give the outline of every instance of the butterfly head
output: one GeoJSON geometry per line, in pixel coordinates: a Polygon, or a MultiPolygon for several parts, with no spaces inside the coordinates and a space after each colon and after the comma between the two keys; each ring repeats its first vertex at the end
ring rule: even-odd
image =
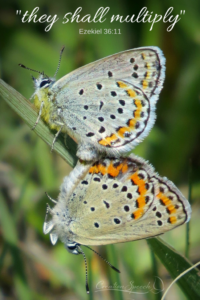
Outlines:
{"type": "Polygon", "coordinates": [[[75,242],[69,242],[65,244],[65,247],[69,253],[76,254],[76,255],[80,254],[77,247],[78,244],[75,242]]]}
{"type": "Polygon", "coordinates": [[[69,215],[68,209],[67,209],[65,205],[64,207],[62,202],[57,202],[50,197],[48,196],[51,201],[56,202],[56,205],[52,208],[48,205],[47,204],[47,208],[43,229],[44,234],[50,234],[50,239],[52,244],[55,245],[58,239],[58,238],[64,243],[66,248],[69,252],[75,254],[79,254],[76,250],[76,242],[73,241],[73,234],[70,230],[70,224],[72,220],[69,215]]]}
{"type": "Polygon", "coordinates": [[[36,90],[49,88],[55,81],[55,79],[53,78],[51,78],[43,74],[41,74],[37,80],[33,75],[32,77],[32,81],[33,79],[34,85],[36,90]]]}

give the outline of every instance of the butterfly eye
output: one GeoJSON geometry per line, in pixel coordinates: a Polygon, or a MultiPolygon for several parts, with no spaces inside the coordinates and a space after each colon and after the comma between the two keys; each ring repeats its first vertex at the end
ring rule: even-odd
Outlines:
{"type": "Polygon", "coordinates": [[[40,88],[44,87],[45,85],[47,88],[47,85],[48,87],[51,82],[51,80],[49,79],[45,79],[41,81],[43,82],[40,83],[40,88]]]}
{"type": "Polygon", "coordinates": [[[65,245],[67,250],[69,250],[67,251],[73,254],[77,254],[75,255],[79,254],[78,250],[77,249],[77,243],[73,243],[71,244],[67,244],[65,245]]]}

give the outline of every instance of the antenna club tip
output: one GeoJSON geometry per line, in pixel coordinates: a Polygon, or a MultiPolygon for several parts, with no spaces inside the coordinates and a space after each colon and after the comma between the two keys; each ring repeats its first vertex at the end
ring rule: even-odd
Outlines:
{"type": "Polygon", "coordinates": [[[119,273],[121,273],[120,270],[119,270],[113,266],[111,266],[113,270],[114,270],[119,273]]]}
{"type": "Polygon", "coordinates": [[[88,295],[90,293],[89,289],[89,285],[87,283],[86,286],[86,291],[88,295]]]}
{"type": "Polygon", "coordinates": [[[64,50],[65,48],[64,44],[61,49],[61,54],[64,50]]]}
{"type": "Polygon", "coordinates": [[[18,64],[18,66],[19,66],[23,68],[27,68],[22,64],[18,64]]]}

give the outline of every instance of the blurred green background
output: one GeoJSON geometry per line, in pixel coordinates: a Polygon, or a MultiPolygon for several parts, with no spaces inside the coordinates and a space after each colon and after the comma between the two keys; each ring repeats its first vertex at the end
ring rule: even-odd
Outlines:
{"type": "MultiPolygon", "coordinates": [[[[159,46],[163,51],[166,58],[166,79],[157,106],[157,121],[149,135],[133,152],[148,160],[162,176],[166,176],[175,183],[186,197],[188,197],[189,176],[192,184],[192,204],[193,212],[190,224],[190,244],[189,259],[194,263],[200,260],[200,238],[199,234],[200,216],[200,91],[200,1],[196,0],[184,1],[160,0],[138,1],[81,1],[76,0],[72,2],[45,0],[30,2],[22,0],[15,1],[11,0],[0,4],[0,70],[1,78],[29,99],[35,90],[30,76],[31,72],[18,67],[19,62],[53,77],[56,69],[61,45],[66,46],[57,78],[87,63],[124,50],[144,46],[159,46]],[[186,11],[171,32],[167,32],[168,23],[158,22],[150,32],[151,23],[110,23],[110,19],[113,14],[128,15],[137,14],[145,5],[150,12],[164,15],[169,7],[174,7],[173,15],[180,14],[181,9],[186,11]],[[74,11],[81,5],[82,9],[81,16],[88,14],[94,15],[99,7],[110,7],[105,23],[72,23],[62,24],[62,18],[65,13],[74,11]],[[37,5],[40,9],[39,14],[58,15],[59,19],[48,33],[43,30],[48,24],[32,23],[22,23],[20,16],[16,15],[16,10],[31,12],[37,5]],[[79,28],[88,29],[120,29],[121,34],[79,35],[79,28]]],[[[1,158],[0,167],[1,202],[0,210],[6,215],[7,224],[6,233],[0,226],[0,299],[88,299],[85,290],[85,275],[83,258],[68,253],[60,241],[54,246],[50,245],[49,236],[44,236],[42,229],[45,215],[47,198],[44,193],[45,191],[56,199],[63,178],[72,169],[42,141],[30,129],[2,99],[0,99],[0,154],[1,158]],[[23,282],[19,278],[24,278],[23,282]]],[[[120,277],[121,283],[126,286],[133,282],[138,286],[146,286],[150,282],[152,287],[154,282],[152,254],[145,240],[111,246],[93,247],[112,262],[115,255],[121,273],[120,277]]],[[[111,277],[113,271],[94,254],[87,249],[84,249],[89,261],[90,295],[91,299],[160,299],[149,290],[147,294],[130,294],[104,290],[97,292],[97,283],[103,281],[105,285],[115,284],[111,277]]],[[[186,226],[184,225],[164,235],[162,238],[183,254],[185,253],[186,226]]],[[[158,273],[164,284],[165,289],[172,280],[164,267],[158,260],[158,273]]],[[[187,299],[176,284],[170,291],[167,299],[187,299]]]]}

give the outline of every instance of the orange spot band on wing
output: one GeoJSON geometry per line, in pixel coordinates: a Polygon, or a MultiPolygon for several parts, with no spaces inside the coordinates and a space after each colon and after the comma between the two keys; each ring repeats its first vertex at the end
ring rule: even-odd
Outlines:
{"type": "Polygon", "coordinates": [[[134,128],[137,121],[140,117],[141,112],[142,108],[142,105],[140,100],[136,99],[135,101],[134,99],[134,104],[135,104],[137,108],[134,112],[134,119],[130,119],[128,123],[129,127],[132,129],[134,128]]]}
{"type": "Polygon", "coordinates": [[[177,218],[174,216],[173,216],[169,218],[169,222],[172,224],[175,224],[177,222],[177,218]]]}
{"type": "Polygon", "coordinates": [[[146,205],[145,198],[144,196],[140,196],[137,198],[137,202],[138,208],[141,208],[145,206],[146,205]]]}
{"type": "Polygon", "coordinates": [[[120,166],[114,167],[112,163],[108,166],[108,174],[114,177],[118,176],[120,171],[122,167],[122,164],[118,165],[120,166]]]}
{"type": "Polygon", "coordinates": [[[167,208],[170,214],[176,213],[176,209],[175,209],[174,205],[170,204],[167,208]]]}
{"type": "Polygon", "coordinates": [[[128,166],[127,163],[124,163],[122,169],[122,173],[124,173],[128,170],[128,166]]]}
{"type": "Polygon", "coordinates": [[[112,134],[109,138],[109,136],[105,138],[100,140],[99,143],[100,144],[104,146],[111,146],[111,142],[115,141],[116,139],[117,141],[117,136],[114,134],[112,134]]]}
{"type": "Polygon", "coordinates": [[[146,89],[148,86],[148,82],[145,80],[143,80],[142,83],[143,88],[146,89]]]}
{"type": "Polygon", "coordinates": [[[146,63],[146,65],[145,65],[148,70],[151,66],[151,64],[150,63],[146,63]]]}
{"type": "Polygon", "coordinates": [[[134,105],[135,104],[137,108],[141,110],[142,109],[142,105],[140,100],[139,99],[135,99],[134,101],[134,105]]]}
{"type": "Polygon", "coordinates": [[[151,72],[146,72],[145,75],[146,79],[149,79],[150,77],[151,72]]]}
{"type": "Polygon", "coordinates": [[[119,175],[120,171],[123,173],[125,173],[128,169],[127,161],[125,159],[123,162],[116,166],[111,162],[110,165],[109,165],[107,170],[108,174],[112,176],[113,177],[117,177],[119,175]]]}
{"type": "Polygon", "coordinates": [[[138,178],[140,177],[136,174],[138,173],[134,173],[134,174],[130,176],[130,178],[133,183],[138,186],[138,190],[139,196],[136,201],[137,201],[137,205],[140,209],[144,207],[146,204],[145,199],[145,195],[147,191],[145,187],[145,180],[138,178]]]}
{"type": "Polygon", "coordinates": [[[159,198],[165,206],[167,206],[171,204],[171,200],[164,195],[164,194],[160,192],[157,196],[157,198],[159,198]]]}
{"type": "Polygon", "coordinates": [[[145,182],[142,178],[141,180],[138,175],[136,174],[138,173],[134,173],[134,174],[130,176],[130,178],[133,182],[135,184],[138,186],[138,191],[141,197],[142,196],[147,192],[145,191],[147,191],[145,187],[145,182]]]}
{"type": "Polygon", "coordinates": [[[146,56],[143,52],[141,55],[144,60],[146,57],[146,56]]]}
{"type": "Polygon", "coordinates": [[[127,86],[125,83],[118,81],[117,84],[120,88],[126,88],[127,86]]]}
{"type": "Polygon", "coordinates": [[[91,167],[90,166],[89,173],[95,174],[100,173],[103,175],[108,174],[112,176],[112,177],[116,177],[118,176],[120,171],[123,173],[127,171],[128,169],[127,161],[125,159],[124,162],[119,164],[120,165],[114,166],[112,160],[111,162],[108,167],[107,167],[102,164],[96,164],[91,167]]]}
{"type": "Polygon", "coordinates": [[[174,205],[173,206],[172,202],[168,197],[163,194],[164,193],[159,192],[159,193],[156,197],[166,206],[169,214],[171,214],[176,213],[176,209],[174,205]]]}
{"type": "Polygon", "coordinates": [[[91,167],[90,166],[89,173],[95,174],[96,173],[98,173],[98,169],[96,165],[95,165],[91,167]]]}
{"type": "Polygon", "coordinates": [[[134,128],[137,120],[135,119],[130,119],[128,125],[130,126],[128,127],[134,128]]]}
{"type": "Polygon", "coordinates": [[[130,129],[129,127],[121,127],[117,132],[119,136],[123,138],[124,137],[124,133],[128,131],[129,133],[130,129]]]}
{"type": "Polygon", "coordinates": [[[127,94],[131,97],[133,98],[136,97],[136,92],[133,90],[130,89],[126,90],[127,94]]]}
{"type": "Polygon", "coordinates": [[[136,219],[140,219],[138,218],[142,217],[142,216],[144,212],[144,210],[141,208],[137,209],[133,214],[133,218],[136,219]]]}
{"type": "Polygon", "coordinates": [[[101,173],[103,175],[105,175],[107,172],[107,168],[101,164],[97,164],[97,165],[95,164],[94,166],[90,167],[89,172],[90,173],[94,174],[101,173]]]}
{"type": "Polygon", "coordinates": [[[134,116],[136,119],[140,118],[141,111],[138,109],[134,111],[134,116]]]}
{"type": "Polygon", "coordinates": [[[99,163],[98,168],[99,172],[103,175],[105,175],[107,172],[107,168],[104,166],[100,164],[99,163]]]}

